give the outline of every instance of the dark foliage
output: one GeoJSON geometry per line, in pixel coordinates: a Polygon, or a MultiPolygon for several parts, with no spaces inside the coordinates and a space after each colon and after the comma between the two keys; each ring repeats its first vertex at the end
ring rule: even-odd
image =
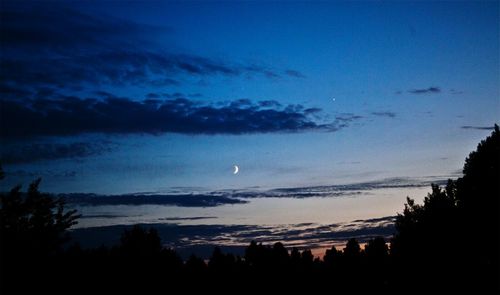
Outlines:
{"type": "MultiPolygon", "coordinates": [[[[61,253],[61,247],[69,238],[66,230],[76,223],[78,216],[75,210],[65,210],[63,200],[54,198],[38,191],[39,179],[30,184],[27,193],[21,193],[21,186],[16,186],[7,194],[0,195],[0,248],[1,278],[0,287],[4,288],[4,285],[22,278],[36,278],[38,272],[51,271],[49,261],[61,253]]],[[[19,283],[25,284],[22,279],[19,283]]],[[[0,175],[3,176],[3,171],[0,175]]]]}
{"type": "MultiPolygon", "coordinates": [[[[449,180],[445,187],[432,186],[432,191],[420,205],[408,198],[404,210],[396,219],[396,233],[389,244],[381,237],[372,238],[364,247],[351,238],[342,251],[333,247],[327,250],[322,260],[314,257],[310,250],[288,249],[281,243],[270,245],[254,242],[247,247],[243,257],[224,253],[217,246],[208,262],[193,255],[184,262],[174,250],[163,247],[156,230],[135,226],[123,232],[120,245],[110,248],[82,249],[77,245],[62,247],[67,240],[67,230],[77,219],[76,211],[65,211],[63,201],[38,192],[39,180],[34,182],[24,195],[18,187],[0,197],[1,243],[1,261],[2,271],[0,285],[2,293],[93,293],[97,292],[114,293],[186,292],[192,291],[200,293],[283,291],[308,293],[317,291],[407,293],[415,292],[468,293],[499,293],[499,182],[500,132],[497,125],[492,135],[480,143],[477,150],[469,155],[464,166],[464,176],[455,181],[449,180]]],[[[4,176],[0,168],[0,179],[4,176]]]]}
{"type": "Polygon", "coordinates": [[[441,290],[464,289],[473,289],[477,291],[499,290],[500,266],[499,262],[500,210],[500,131],[497,124],[490,136],[479,144],[476,151],[472,152],[466,160],[463,171],[463,176],[455,181],[449,180],[444,189],[432,184],[432,191],[424,200],[423,206],[416,203],[408,197],[403,213],[396,218],[396,234],[391,242],[391,252],[395,267],[405,271],[395,273],[398,284],[405,285],[420,281],[415,287],[423,290],[438,286],[441,290]]]}
{"type": "Polygon", "coordinates": [[[2,249],[7,253],[13,253],[25,256],[30,255],[39,257],[53,254],[60,250],[60,246],[69,238],[65,230],[75,224],[78,217],[76,210],[64,211],[64,199],[55,199],[46,194],[42,194],[38,191],[38,187],[41,180],[39,179],[30,184],[29,188],[26,194],[21,193],[21,186],[17,186],[10,191],[7,195],[0,195],[0,222],[1,224],[0,231],[2,242],[2,249]]]}

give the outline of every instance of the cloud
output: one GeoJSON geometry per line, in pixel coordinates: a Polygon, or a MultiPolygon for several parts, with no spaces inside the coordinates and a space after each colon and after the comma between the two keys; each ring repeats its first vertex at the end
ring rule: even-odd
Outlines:
{"type": "Polygon", "coordinates": [[[291,69],[287,70],[286,69],[285,74],[287,74],[289,76],[297,78],[305,78],[306,76],[300,72],[295,70],[289,70],[291,69]]]}
{"type": "MultiPolygon", "coordinates": [[[[314,130],[327,131],[335,131],[347,126],[347,123],[362,117],[350,114],[338,116],[334,122],[322,123],[311,117],[311,113],[316,116],[320,109],[306,109],[301,105],[288,105],[283,107],[278,103],[265,102],[255,103],[245,98],[217,105],[198,102],[183,98],[168,100],[160,100],[150,99],[142,101],[136,101],[126,98],[110,97],[106,99],[83,99],[75,97],[62,97],[57,99],[38,99],[25,102],[15,101],[1,101],[1,137],[5,139],[24,138],[43,136],[60,136],[90,133],[119,134],[157,134],[166,133],[199,134],[236,134],[286,132],[298,132],[314,130]]],[[[83,153],[91,151],[83,145],[77,145],[83,153]]]]}
{"type": "Polygon", "coordinates": [[[119,218],[134,217],[132,216],[123,215],[113,214],[91,214],[87,215],[84,215],[80,216],[80,219],[86,219],[103,218],[108,219],[119,218]]]}
{"type": "Polygon", "coordinates": [[[283,106],[278,102],[273,100],[263,100],[265,101],[260,101],[258,102],[259,106],[264,107],[262,108],[271,107],[279,107],[283,106]]]}
{"type": "MultiPolygon", "coordinates": [[[[209,224],[186,225],[170,223],[157,223],[141,224],[146,228],[153,227],[157,230],[159,235],[166,246],[175,248],[180,254],[185,253],[186,258],[193,252],[203,257],[209,257],[214,246],[224,245],[226,249],[236,251],[241,254],[246,246],[253,240],[264,243],[282,242],[288,247],[309,248],[320,247],[324,248],[329,247],[335,242],[344,243],[351,238],[355,238],[361,242],[365,242],[374,237],[381,236],[388,238],[395,232],[394,223],[394,215],[370,220],[358,220],[351,222],[324,225],[311,223],[283,225],[231,225],[209,224]],[[210,249],[205,249],[208,244],[210,249]]],[[[124,229],[129,228],[128,224],[98,227],[73,229],[72,237],[84,247],[96,247],[102,244],[109,246],[119,243],[119,238],[124,229]]]]}
{"type": "Polygon", "coordinates": [[[463,129],[476,130],[493,130],[496,128],[493,126],[462,126],[459,128],[463,129]]]}
{"type": "Polygon", "coordinates": [[[23,88],[15,87],[6,84],[0,83],[0,94],[2,99],[15,99],[34,96],[34,94],[32,91],[21,89],[23,88]]]}
{"type": "Polygon", "coordinates": [[[425,94],[440,93],[441,91],[442,90],[438,87],[432,86],[427,88],[421,89],[414,89],[408,90],[408,93],[415,94],[425,94]]]}
{"type": "Polygon", "coordinates": [[[151,195],[139,194],[117,195],[111,195],[107,196],[103,195],[87,194],[61,194],[57,195],[64,198],[68,204],[77,204],[81,206],[117,205],[143,205],[147,204],[154,205],[166,205],[184,207],[213,207],[228,204],[243,204],[248,201],[227,197],[227,196],[211,194],[182,194],[178,195],[174,194],[164,195],[151,195]]]}
{"type": "MultiPolygon", "coordinates": [[[[108,219],[117,218],[123,218],[138,217],[142,215],[133,215],[109,214],[89,214],[87,215],[83,215],[79,218],[87,219],[96,218],[104,218],[108,219]]],[[[193,216],[191,217],[164,217],[158,218],[158,220],[167,221],[183,221],[200,220],[213,219],[217,219],[217,217],[213,216],[193,216]]]]}
{"type": "Polygon", "coordinates": [[[371,223],[384,222],[395,222],[396,218],[396,216],[388,216],[384,217],[374,218],[362,220],[356,220],[352,222],[355,222],[371,223]]]}
{"type": "Polygon", "coordinates": [[[309,114],[319,113],[323,110],[322,109],[313,107],[314,108],[308,108],[304,110],[304,113],[309,114]]]}
{"type": "MultiPolygon", "coordinates": [[[[60,3],[55,3],[51,6],[36,3],[29,6],[8,1],[2,8],[2,26],[0,26],[0,41],[2,45],[2,54],[0,58],[0,79],[2,92],[22,99],[30,95],[26,92],[36,93],[39,88],[53,88],[69,90],[77,90],[104,85],[162,87],[195,80],[201,77],[217,75],[232,76],[241,76],[258,75],[272,79],[280,77],[277,70],[266,66],[225,61],[195,54],[181,53],[170,51],[167,44],[161,44],[156,40],[169,40],[171,28],[148,25],[106,16],[90,15],[76,11],[60,3]]],[[[287,70],[286,75],[299,77],[303,74],[295,70],[287,70]]]]}
{"type": "Polygon", "coordinates": [[[81,87],[112,85],[117,86],[141,86],[160,87],[180,84],[182,80],[191,80],[196,77],[217,75],[232,76],[240,76],[244,74],[259,74],[269,77],[278,77],[272,70],[253,68],[194,55],[166,53],[147,50],[134,50],[115,49],[79,55],[55,56],[34,56],[29,59],[10,58],[5,56],[0,59],[0,65],[3,69],[0,74],[4,89],[8,87],[13,89],[20,88],[34,92],[41,87],[64,89],[74,89],[81,87]]]}
{"type": "Polygon", "coordinates": [[[217,219],[217,217],[213,216],[197,216],[193,217],[169,217],[159,218],[159,220],[174,221],[197,220],[213,219],[217,219]]]}
{"type": "Polygon", "coordinates": [[[290,188],[281,188],[264,191],[254,192],[250,191],[246,192],[235,192],[231,194],[232,197],[239,198],[263,198],[267,197],[294,198],[323,197],[334,197],[355,196],[363,194],[367,191],[379,189],[394,188],[430,187],[432,183],[440,185],[446,184],[448,178],[450,178],[455,175],[446,175],[444,176],[430,176],[414,178],[404,177],[390,178],[373,181],[347,184],[337,185],[317,186],[313,186],[290,188]]]}
{"type": "MultiPolygon", "coordinates": [[[[175,52],[169,49],[172,28],[154,26],[108,16],[90,15],[73,9],[63,3],[55,3],[49,6],[35,3],[31,5],[7,1],[2,7],[2,25],[0,29],[0,40],[2,47],[0,58],[0,119],[2,126],[0,133],[2,139],[13,139],[49,136],[71,136],[85,133],[156,134],[167,132],[190,134],[232,134],[282,132],[299,132],[309,130],[335,131],[347,126],[340,118],[329,123],[322,122],[320,109],[293,105],[283,106],[277,102],[268,100],[256,103],[246,100],[235,101],[220,105],[199,103],[189,100],[201,96],[200,93],[187,94],[176,92],[165,92],[164,87],[198,81],[214,75],[230,77],[250,77],[256,75],[273,79],[279,78],[283,75],[300,78],[305,76],[295,69],[275,69],[265,65],[223,60],[195,54],[175,52]],[[143,101],[119,97],[108,91],[117,87],[127,90],[131,86],[147,89],[143,101]]],[[[8,156],[13,162],[49,159],[54,159],[57,150],[65,150],[62,146],[43,146],[36,156],[26,159],[12,153],[8,156]]],[[[80,157],[98,152],[89,146],[75,145],[74,150],[60,153],[61,157],[80,157]]]]}
{"type": "Polygon", "coordinates": [[[98,155],[113,150],[109,143],[99,142],[74,142],[72,143],[26,143],[4,144],[0,147],[1,153],[0,162],[4,164],[13,164],[30,163],[45,160],[70,159],[80,158],[98,155]]]}
{"type": "MultiPolygon", "coordinates": [[[[217,217],[213,216],[194,216],[192,217],[168,217],[160,218],[157,220],[166,221],[191,221],[200,220],[213,219],[217,219],[217,217]]],[[[103,218],[110,219],[117,218],[138,217],[142,215],[130,215],[108,214],[89,214],[87,215],[83,215],[79,218],[87,219],[98,218],[103,218]]]]}
{"type": "Polygon", "coordinates": [[[161,98],[161,95],[156,93],[149,93],[145,96],[149,99],[156,99],[161,98]]]}
{"type": "Polygon", "coordinates": [[[27,5],[13,1],[6,1],[2,7],[2,24],[0,40],[7,50],[14,49],[21,49],[28,52],[35,52],[39,49],[46,51],[65,52],[69,50],[76,51],[82,50],[81,46],[85,44],[85,50],[100,48],[104,45],[109,46],[137,46],[138,41],[145,42],[150,45],[147,40],[169,32],[171,28],[136,23],[131,21],[105,16],[90,15],[74,10],[69,6],[62,3],[54,3],[47,5],[40,3],[31,3],[27,5]]]}
{"type": "MultiPolygon", "coordinates": [[[[113,195],[85,194],[76,193],[70,194],[58,194],[56,196],[65,198],[68,204],[76,204],[82,206],[125,205],[163,205],[185,207],[212,207],[230,204],[232,205],[248,203],[250,199],[259,198],[293,198],[297,199],[312,198],[319,198],[354,197],[365,194],[371,190],[394,188],[430,187],[431,183],[442,185],[446,183],[448,177],[440,176],[429,176],[421,178],[394,178],[384,179],[377,181],[357,183],[341,185],[318,186],[291,188],[281,188],[261,191],[251,190],[241,190],[235,191],[231,190],[198,192],[194,193],[190,190],[177,189],[168,193],[144,193],[113,195]]],[[[176,218],[175,221],[182,221],[182,219],[176,218]]],[[[171,220],[167,218],[162,221],[171,220]]]]}
{"type": "MultiPolygon", "coordinates": [[[[337,185],[314,186],[283,188],[279,188],[267,190],[257,190],[253,189],[237,190],[207,191],[204,195],[222,196],[233,199],[245,200],[255,198],[295,198],[299,199],[308,198],[317,198],[356,197],[367,193],[372,190],[395,188],[408,188],[429,187],[433,184],[442,185],[446,184],[449,178],[458,177],[454,174],[449,175],[418,177],[413,178],[407,177],[389,178],[372,181],[337,185]]],[[[176,188],[176,190],[172,191],[171,195],[191,195],[193,190],[200,192],[201,188],[176,188]]],[[[130,195],[124,195],[125,199],[130,195]]]]}
{"type": "Polygon", "coordinates": [[[383,117],[394,118],[396,117],[396,113],[395,112],[387,111],[382,111],[378,112],[372,112],[371,114],[375,116],[383,117]]]}
{"type": "Polygon", "coordinates": [[[337,164],[344,165],[361,164],[361,161],[340,161],[338,162],[337,163],[337,164]]]}
{"type": "Polygon", "coordinates": [[[355,121],[363,118],[363,116],[354,114],[352,113],[341,113],[343,114],[336,115],[335,118],[338,121],[346,123],[355,121]]]}

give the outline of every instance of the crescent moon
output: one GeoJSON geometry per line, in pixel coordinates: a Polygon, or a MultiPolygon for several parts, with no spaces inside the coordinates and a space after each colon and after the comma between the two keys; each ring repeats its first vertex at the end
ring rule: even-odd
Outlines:
{"type": "Polygon", "coordinates": [[[239,167],[236,165],[234,165],[234,169],[233,174],[237,174],[239,171],[239,167]]]}

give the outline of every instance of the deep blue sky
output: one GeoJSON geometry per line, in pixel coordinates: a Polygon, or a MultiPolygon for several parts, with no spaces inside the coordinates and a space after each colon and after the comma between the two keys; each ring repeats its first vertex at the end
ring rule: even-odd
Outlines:
{"type": "Polygon", "coordinates": [[[414,177],[456,174],[467,155],[500,119],[499,2],[331,2],[312,3],[134,2],[14,2],[2,1],[0,35],[2,47],[0,75],[2,162],[8,176],[1,184],[2,190],[42,175],[44,191],[107,193],[156,192],[177,189],[192,191],[226,189],[289,187],[348,183],[392,177],[414,177]],[[240,174],[232,175],[232,165],[240,165],[240,174]]]}

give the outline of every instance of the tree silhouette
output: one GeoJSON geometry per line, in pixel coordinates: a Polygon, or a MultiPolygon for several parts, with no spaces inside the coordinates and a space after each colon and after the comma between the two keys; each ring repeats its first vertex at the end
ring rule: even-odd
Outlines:
{"type": "Polygon", "coordinates": [[[233,271],[235,267],[236,259],[233,254],[226,254],[222,253],[222,251],[219,247],[215,247],[211,257],[209,261],[208,266],[211,270],[218,272],[229,272],[233,271]]]}
{"type": "Polygon", "coordinates": [[[27,193],[21,193],[21,186],[16,186],[8,193],[0,195],[0,235],[1,245],[0,249],[1,275],[0,288],[5,289],[20,283],[21,278],[31,273],[34,278],[41,269],[48,267],[48,259],[59,253],[63,244],[70,239],[66,230],[76,223],[79,216],[75,210],[66,210],[64,200],[60,198],[54,198],[46,194],[40,193],[38,189],[41,179],[38,179],[29,185],[27,193]]]}
{"type": "Polygon", "coordinates": [[[377,291],[385,290],[389,282],[388,274],[389,270],[389,254],[388,247],[384,238],[382,237],[377,237],[369,240],[364,249],[365,257],[365,262],[364,267],[366,274],[366,280],[371,286],[372,290],[377,291]]]}
{"type": "Polygon", "coordinates": [[[500,221],[499,217],[500,183],[500,130],[496,124],[493,133],[479,144],[476,151],[472,152],[466,160],[463,171],[464,176],[454,181],[450,179],[444,189],[432,184],[432,191],[424,200],[423,206],[417,204],[408,197],[403,213],[398,215],[396,221],[396,233],[391,242],[391,253],[397,264],[397,268],[405,269],[410,275],[395,279],[403,284],[412,283],[410,277],[417,278],[426,273],[430,279],[422,280],[421,286],[440,286],[444,288],[473,288],[483,290],[499,290],[499,251],[500,221]],[[476,239],[479,243],[480,251],[470,251],[469,246],[464,241],[468,239],[476,239]],[[474,272],[469,271],[465,268],[474,269],[474,272]]]}
{"type": "Polygon", "coordinates": [[[289,265],[289,256],[288,251],[281,242],[278,242],[273,245],[272,252],[273,265],[274,263],[278,269],[277,271],[280,271],[286,269],[289,265]]]}
{"type": "Polygon", "coordinates": [[[121,237],[121,250],[125,252],[127,255],[134,256],[153,256],[159,254],[162,249],[161,240],[158,235],[157,231],[153,228],[146,230],[139,226],[140,225],[135,225],[132,229],[124,231],[121,237]]]}
{"type": "Polygon", "coordinates": [[[355,238],[350,238],[346,244],[345,248],[343,249],[342,262],[342,277],[346,282],[346,284],[353,284],[357,279],[357,274],[359,271],[361,259],[361,250],[360,246],[358,242],[355,238]]]}
{"type": "Polygon", "coordinates": [[[311,268],[313,264],[314,258],[313,254],[312,254],[311,250],[307,249],[302,251],[301,257],[303,268],[306,269],[306,270],[311,268]]]}
{"type": "Polygon", "coordinates": [[[369,240],[365,247],[365,251],[367,258],[377,261],[381,261],[387,258],[388,256],[388,247],[384,238],[382,237],[376,237],[376,238],[369,240]]]}
{"type": "Polygon", "coordinates": [[[324,263],[326,268],[331,271],[340,263],[342,252],[336,249],[336,248],[333,244],[331,248],[326,250],[324,255],[323,260],[324,263]]]}
{"type": "Polygon", "coordinates": [[[189,258],[187,260],[185,264],[185,268],[186,270],[187,276],[195,278],[196,277],[205,277],[206,275],[207,270],[207,266],[204,261],[200,258],[193,254],[191,254],[189,258]]]}
{"type": "Polygon", "coordinates": [[[470,153],[464,164],[463,173],[463,177],[458,179],[456,183],[456,193],[457,203],[460,210],[460,214],[465,222],[462,223],[463,229],[463,233],[471,235],[472,233],[481,238],[483,250],[478,254],[484,262],[498,268],[500,245],[500,166],[500,129],[496,124],[494,130],[489,137],[479,143],[476,151],[470,153]]]}
{"type": "Polygon", "coordinates": [[[356,239],[354,238],[350,238],[352,239],[349,239],[343,251],[344,252],[344,256],[349,259],[355,259],[359,257],[360,255],[360,246],[356,239]]]}
{"type": "Polygon", "coordinates": [[[65,203],[63,199],[50,197],[48,194],[42,194],[38,190],[41,179],[38,179],[31,183],[26,194],[21,193],[21,186],[17,186],[10,191],[10,193],[0,195],[0,233],[2,241],[2,256],[11,256],[21,253],[25,255],[29,253],[37,256],[52,254],[59,250],[61,245],[69,239],[66,230],[77,222],[78,215],[76,210],[65,210],[65,203]]]}

